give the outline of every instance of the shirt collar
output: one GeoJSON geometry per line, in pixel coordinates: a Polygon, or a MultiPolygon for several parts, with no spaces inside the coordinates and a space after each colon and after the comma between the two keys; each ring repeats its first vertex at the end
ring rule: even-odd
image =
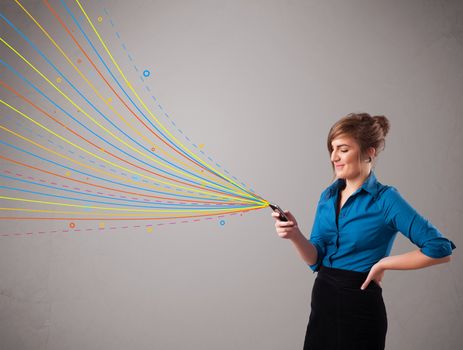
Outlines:
{"type": "MultiPolygon", "coordinates": [[[[364,190],[369,193],[374,197],[375,197],[378,192],[379,187],[378,184],[379,184],[376,177],[375,173],[371,170],[369,175],[365,180],[361,187],[356,191],[353,193],[356,193],[363,189],[364,190]]],[[[328,190],[329,197],[335,196],[339,188],[340,189],[341,189],[345,187],[345,179],[339,178],[333,184],[329,186],[329,192],[328,190]]]]}

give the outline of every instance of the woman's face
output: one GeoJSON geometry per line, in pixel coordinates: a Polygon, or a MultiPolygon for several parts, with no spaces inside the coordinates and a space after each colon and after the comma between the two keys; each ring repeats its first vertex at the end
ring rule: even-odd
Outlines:
{"type": "Polygon", "coordinates": [[[370,169],[370,163],[365,162],[364,160],[360,160],[360,147],[354,139],[348,136],[341,135],[334,139],[331,144],[333,149],[331,156],[331,160],[333,163],[335,170],[336,177],[351,180],[358,178],[363,174],[368,174],[370,169]]]}

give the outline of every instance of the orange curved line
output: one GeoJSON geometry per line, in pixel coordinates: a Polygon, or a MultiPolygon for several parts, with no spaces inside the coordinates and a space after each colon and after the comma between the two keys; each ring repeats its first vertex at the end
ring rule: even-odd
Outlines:
{"type": "Polygon", "coordinates": [[[183,154],[177,150],[168,143],[149,127],[126,103],[119,95],[111,85],[105,78],[89,56],[87,54],[85,50],[83,49],[69,29],[56,12],[53,7],[49,4],[47,0],[43,0],[43,1],[50,11],[57,19],[61,25],[79,48],[82,53],[83,53],[90,63],[98,73],[99,76],[103,79],[106,84],[133,116],[151,133],[166,145],[181,156],[203,169],[207,171],[216,176],[218,176],[212,172],[206,167],[187,157],[183,154]]]}
{"type": "Polygon", "coordinates": [[[239,196],[220,191],[209,189],[206,190],[202,187],[197,185],[191,184],[165,176],[144,168],[137,165],[120,157],[109,151],[98,146],[94,143],[68,127],[31,101],[11,87],[2,80],[0,80],[0,84],[20,98],[28,103],[51,119],[70,132],[93,146],[104,153],[108,154],[117,159],[134,167],[159,177],[175,182],[188,186],[193,187],[210,192],[217,193],[223,195],[232,197],[239,198],[239,196]]]}
{"type": "MultiPolygon", "coordinates": [[[[41,169],[37,167],[0,155],[0,159],[3,159],[8,161],[37,171],[68,180],[87,185],[112,191],[141,196],[166,200],[172,201],[172,198],[153,195],[145,194],[123,190],[109,187],[95,184],[93,183],[75,179],[64,176],[47,170],[41,169]]],[[[176,201],[183,202],[197,203],[208,204],[225,204],[227,203],[212,201],[191,200],[185,199],[175,199],[176,201]]],[[[230,202],[230,204],[245,204],[240,202],[230,202]]],[[[248,205],[250,203],[244,203],[248,205]]]]}
{"type": "Polygon", "coordinates": [[[217,215],[211,214],[194,215],[182,216],[168,217],[158,218],[154,217],[154,218],[123,218],[83,218],[69,217],[65,218],[43,217],[0,217],[0,220],[69,220],[90,221],[99,220],[103,221],[107,221],[111,220],[111,221],[134,220],[164,220],[179,219],[188,218],[203,217],[207,216],[211,217],[234,213],[240,213],[249,211],[254,210],[263,209],[261,208],[253,208],[251,209],[244,209],[238,212],[236,211],[221,212],[216,214],[217,215]]]}

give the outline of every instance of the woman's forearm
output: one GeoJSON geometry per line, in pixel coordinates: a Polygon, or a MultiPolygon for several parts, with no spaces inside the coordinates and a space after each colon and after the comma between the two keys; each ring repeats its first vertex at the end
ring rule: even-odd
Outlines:
{"type": "Polygon", "coordinates": [[[299,233],[294,236],[291,241],[295,247],[298,252],[300,256],[307,264],[312,265],[317,262],[318,254],[316,247],[309,241],[305,238],[303,234],[299,230],[299,233]]]}
{"type": "Polygon", "coordinates": [[[419,250],[414,251],[398,255],[385,257],[380,262],[382,268],[388,270],[403,270],[418,269],[450,261],[450,255],[442,258],[433,258],[429,257],[424,254],[419,250]]]}

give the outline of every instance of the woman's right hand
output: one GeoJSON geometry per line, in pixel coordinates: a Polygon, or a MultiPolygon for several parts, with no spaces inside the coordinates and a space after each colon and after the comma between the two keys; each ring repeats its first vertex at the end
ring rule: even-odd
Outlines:
{"type": "Polygon", "coordinates": [[[277,234],[282,238],[291,240],[295,238],[299,235],[302,235],[301,231],[299,230],[297,222],[294,216],[288,211],[284,211],[289,220],[290,221],[283,221],[279,220],[279,214],[276,212],[272,212],[272,216],[275,220],[275,226],[277,234]]]}

